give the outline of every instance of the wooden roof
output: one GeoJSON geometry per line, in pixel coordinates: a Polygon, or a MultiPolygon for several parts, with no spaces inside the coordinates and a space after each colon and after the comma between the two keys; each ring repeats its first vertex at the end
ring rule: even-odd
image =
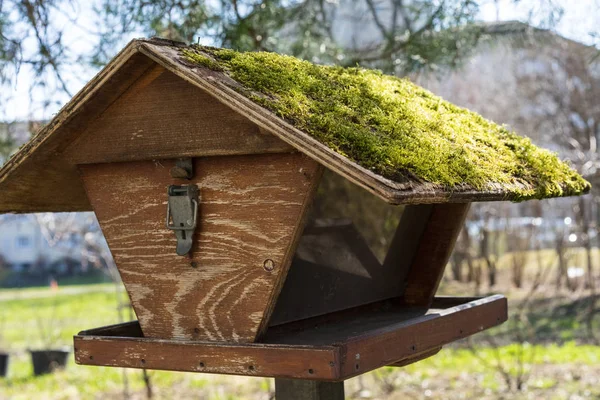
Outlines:
{"type": "MultiPolygon", "coordinates": [[[[391,179],[362,166],[360,160],[349,158],[338,149],[334,149],[295,125],[293,121],[278,116],[271,110],[252,100],[250,94],[262,95],[236,81],[226,71],[192,63],[181,52],[190,48],[180,43],[157,39],[132,41],[58,113],[56,117],[15,154],[0,170],[0,212],[73,211],[91,210],[76,164],[99,162],[98,158],[73,155],[67,151],[87,127],[97,122],[104,111],[118,100],[157,65],[203,91],[246,121],[282,144],[270,144],[270,151],[300,151],[392,204],[459,202],[500,200],[520,200],[528,196],[517,196],[514,189],[536,190],[535,184],[523,180],[508,184],[489,182],[482,188],[459,184],[450,187],[434,183],[408,172],[391,179]]],[[[548,197],[578,194],[589,191],[589,185],[576,173],[561,163],[563,181],[552,181],[555,189],[546,196],[535,191],[535,197],[548,197]]],[[[157,159],[178,156],[156,148],[151,154],[128,149],[115,158],[102,158],[104,162],[125,161],[148,158],[148,154],[157,159]]],[[[241,153],[225,149],[221,152],[180,154],[182,156],[196,156],[241,153]]],[[[99,139],[94,144],[101,147],[114,145],[99,139]]],[[[202,135],[202,132],[185,132],[186,135],[202,135]]]]}

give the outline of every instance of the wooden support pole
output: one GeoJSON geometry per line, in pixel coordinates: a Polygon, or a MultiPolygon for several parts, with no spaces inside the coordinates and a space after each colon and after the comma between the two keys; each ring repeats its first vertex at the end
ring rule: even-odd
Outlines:
{"type": "Polygon", "coordinates": [[[326,382],[310,380],[280,379],[275,379],[275,387],[276,391],[275,400],[344,400],[344,382],[326,382]]]}
{"type": "Polygon", "coordinates": [[[429,206],[418,205],[413,207],[429,207],[429,215],[425,223],[425,227],[420,236],[418,246],[412,260],[411,266],[407,276],[404,300],[409,305],[427,307],[431,305],[458,236],[463,226],[469,208],[471,203],[463,203],[451,204],[437,204],[429,206]]]}

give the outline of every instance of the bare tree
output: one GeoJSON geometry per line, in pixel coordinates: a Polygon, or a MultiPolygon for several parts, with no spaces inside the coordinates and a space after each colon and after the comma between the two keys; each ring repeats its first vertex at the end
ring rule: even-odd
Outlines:
{"type": "MultiPolygon", "coordinates": [[[[597,100],[600,95],[600,60],[595,60],[596,50],[568,40],[556,40],[558,46],[530,47],[525,47],[523,51],[523,66],[517,73],[518,81],[535,111],[529,118],[529,122],[536,131],[546,133],[541,139],[547,144],[552,145],[571,161],[574,167],[584,176],[589,175],[600,167],[600,161],[598,151],[598,140],[600,136],[600,105],[597,100]]],[[[586,287],[595,290],[595,280],[592,254],[591,229],[597,229],[592,212],[592,203],[590,199],[582,198],[573,205],[577,224],[580,228],[580,239],[586,253],[586,268],[587,274],[586,287]]]]}
{"type": "MultiPolygon", "coordinates": [[[[162,37],[191,43],[201,40],[205,44],[229,47],[239,50],[262,50],[282,52],[321,63],[354,66],[358,64],[401,75],[422,70],[439,70],[459,65],[482,38],[488,39],[505,33],[473,23],[478,14],[481,0],[340,0],[336,1],[320,0],[101,0],[97,2],[86,2],[79,0],[1,0],[0,5],[0,87],[8,88],[26,73],[32,81],[30,97],[39,97],[38,90],[43,90],[42,108],[57,109],[90,75],[90,71],[103,65],[130,39],[141,35],[162,37]],[[93,18],[93,28],[81,22],[82,18],[93,18]],[[73,46],[73,42],[84,36],[86,45],[73,46]]],[[[550,0],[546,0],[541,8],[552,15],[559,7],[550,0]]],[[[9,100],[7,89],[0,96],[0,104],[9,100]]]]}
{"type": "Polygon", "coordinates": [[[511,280],[513,285],[517,288],[522,288],[525,283],[525,270],[529,261],[530,249],[530,244],[532,237],[532,233],[530,229],[524,230],[519,227],[513,227],[507,224],[507,231],[508,243],[510,251],[511,271],[511,280]]]}
{"type": "MultiPolygon", "coordinates": [[[[528,345],[535,339],[536,331],[535,321],[528,318],[535,306],[534,300],[543,295],[543,288],[549,277],[555,260],[541,257],[540,247],[539,234],[543,228],[540,224],[533,224],[527,228],[528,234],[522,236],[527,243],[526,247],[531,247],[535,249],[534,265],[535,271],[533,279],[526,285],[522,281],[522,287],[528,289],[516,306],[511,307],[512,311],[507,323],[508,329],[514,336],[513,340],[517,345],[513,358],[508,360],[499,353],[501,345],[494,335],[487,332],[483,334],[483,340],[491,349],[493,355],[492,359],[483,357],[478,353],[470,338],[468,346],[474,356],[485,366],[498,372],[504,381],[508,391],[519,392],[526,389],[526,385],[531,376],[533,361],[536,356],[536,347],[528,345]]],[[[519,255],[513,262],[519,263],[519,268],[524,268],[525,262],[519,255]]],[[[514,235],[512,228],[507,225],[506,230],[509,235],[514,235]]]]}

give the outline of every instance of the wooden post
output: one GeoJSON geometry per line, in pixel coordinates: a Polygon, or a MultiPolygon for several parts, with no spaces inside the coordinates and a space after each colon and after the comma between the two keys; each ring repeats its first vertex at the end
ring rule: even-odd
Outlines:
{"type": "Polygon", "coordinates": [[[280,379],[275,379],[275,387],[276,391],[275,400],[344,400],[344,382],[326,382],[310,380],[280,379]]]}
{"type": "Polygon", "coordinates": [[[412,207],[426,207],[430,209],[425,228],[420,237],[416,251],[413,257],[406,281],[406,286],[404,294],[404,300],[408,305],[429,307],[432,303],[457,238],[464,224],[465,219],[471,203],[450,203],[448,204],[437,204],[429,206],[418,205],[412,207]]]}

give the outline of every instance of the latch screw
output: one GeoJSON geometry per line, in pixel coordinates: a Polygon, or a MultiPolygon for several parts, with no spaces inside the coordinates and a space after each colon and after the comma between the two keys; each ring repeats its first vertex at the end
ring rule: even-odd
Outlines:
{"type": "Polygon", "coordinates": [[[273,261],[274,260],[268,259],[264,261],[263,267],[266,271],[270,272],[274,270],[275,266],[275,265],[273,261]]]}

